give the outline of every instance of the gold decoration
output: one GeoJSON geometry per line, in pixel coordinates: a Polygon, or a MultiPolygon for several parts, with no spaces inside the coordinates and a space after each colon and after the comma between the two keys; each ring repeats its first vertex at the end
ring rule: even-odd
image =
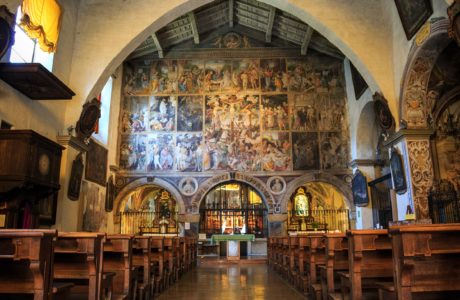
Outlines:
{"type": "Polygon", "coordinates": [[[420,29],[416,36],[415,41],[417,46],[419,46],[424,43],[426,39],[427,39],[431,32],[431,26],[430,22],[426,22],[420,29]]]}

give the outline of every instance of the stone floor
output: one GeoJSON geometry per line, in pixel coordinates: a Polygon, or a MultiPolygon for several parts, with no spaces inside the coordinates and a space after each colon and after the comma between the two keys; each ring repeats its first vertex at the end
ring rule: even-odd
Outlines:
{"type": "Polygon", "coordinates": [[[298,292],[290,286],[273,271],[268,268],[266,264],[217,264],[203,264],[185,274],[179,281],[162,293],[157,299],[164,300],[174,300],[178,299],[197,300],[215,299],[224,300],[262,299],[285,300],[306,299],[298,292]]]}

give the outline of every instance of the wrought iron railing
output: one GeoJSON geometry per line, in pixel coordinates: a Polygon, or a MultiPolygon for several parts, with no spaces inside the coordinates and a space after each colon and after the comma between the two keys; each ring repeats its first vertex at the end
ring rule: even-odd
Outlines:
{"type": "MultiPolygon", "coordinates": [[[[349,213],[349,209],[320,209],[316,210],[311,210],[311,216],[313,219],[310,223],[306,224],[307,231],[316,230],[323,230],[324,226],[328,231],[337,231],[344,232],[350,228],[349,213]]],[[[288,231],[301,231],[301,223],[292,218],[292,212],[289,212],[288,217],[288,231]],[[291,222],[292,219],[295,222],[291,222]]]]}
{"type": "Polygon", "coordinates": [[[433,185],[428,197],[429,203],[430,216],[432,220],[432,223],[453,223],[460,222],[460,207],[459,202],[460,200],[458,196],[454,186],[450,181],[443,179],[433,185]]]}

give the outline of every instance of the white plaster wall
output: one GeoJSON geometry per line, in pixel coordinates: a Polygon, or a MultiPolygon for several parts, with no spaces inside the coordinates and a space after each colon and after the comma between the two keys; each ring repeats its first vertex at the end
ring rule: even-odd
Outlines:
{"type": "MultiPolygon", "coordinates": [[[[74,100],[62,100],[64,101],[47,100],[36,101],[30,99],[14,89],[4,82],[0,80],[0,118],[14,125],[15,129],[32,129],[49,138],[55,140],[58,132],[62,132],[66,127],[64,123],[65,112],[67,104],[74,100]]],[[[71,66],[71,60],[73,49],[73,41],[75,34],[78,9],[78,1],[72,0],[70,1],[61,1],[63,14],[60,37],[58,43],[58,51],[54,57],[53,73],[65,83],[68,84],[71,66]]],[[[12,12],[16,11],[20,1],[6,1],[7,6],[12,12]]],[[[6,61],[7,57],[2,60],[6,61]]]]}

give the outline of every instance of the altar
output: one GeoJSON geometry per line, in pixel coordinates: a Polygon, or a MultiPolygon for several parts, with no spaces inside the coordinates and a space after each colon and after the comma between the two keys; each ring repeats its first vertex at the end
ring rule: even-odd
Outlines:
{"type": "Polygon", "coordinates": [[[227,260],[240,260],[240,241],[255,242],[255,234],[246,234],[228,235],[216,234],[211,236],[211,243],[213,244],[222,242],[226,242],[227,246],[226,252],[227,260]]]}

